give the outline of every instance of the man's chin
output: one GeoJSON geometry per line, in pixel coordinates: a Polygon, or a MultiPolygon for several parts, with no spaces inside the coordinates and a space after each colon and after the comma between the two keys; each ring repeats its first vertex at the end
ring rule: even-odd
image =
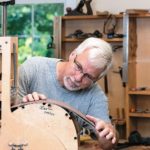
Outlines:
{"type": "Polygon", "coordinates": [[[78,87],[74,88],[67,85],[64,85],[67,90],[72,91],[78,91],[82,89],[78,87]]]}
{"type": "Polygon", "coordinates": [[[77,91],[81,89],[80,87],[73,87],[70,85],[69,84],[66,79],[65,81],[64,79],[64,86],[67,90],[72,91],[77,91]]]}

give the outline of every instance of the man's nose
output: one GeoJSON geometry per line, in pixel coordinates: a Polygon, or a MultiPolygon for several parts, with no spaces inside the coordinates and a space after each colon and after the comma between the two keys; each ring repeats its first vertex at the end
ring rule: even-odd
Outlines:
{"type": "Polygon", "coordinates": [[[84,74],[85,73],[79,72],[77,73],[76,73],[75,77],[76,81],[81,82],[83,80],[84,74]]]}

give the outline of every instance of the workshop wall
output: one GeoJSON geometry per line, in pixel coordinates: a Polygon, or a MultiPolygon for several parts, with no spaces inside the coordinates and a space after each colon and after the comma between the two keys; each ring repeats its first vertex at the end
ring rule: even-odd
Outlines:
{"type": "MultiPolygon", "coordinates": [[[[135,0],[137,1],[133,0],[134,1],[128,0],[112,0],[114,1],[110,0],[93,0],[91,4],[92,4],[92,7],[94,11],[95,14],[96,10],[101,11],[106,11],[106,10],[111,12],[112,13],[118,13],[123,11],[127,9],[150,9],[150,1],[148,0],[135,0]]],[[[77,0],[78,2],[81,0],[77,0]]]]}
{"type": "MultiPolygon", "coordinates": [[[[105,10],[109,11],[113,13],[118,13],[124,11],[126,9],[150,9],[150,1],[146,0],[141,0],[143,1],[139,0],[134,1],[128,0],[112,0],[114,1],[110,0],[92,0],[92,7],[95,14],[96,12],[96,10],[101,11],[105,11],[105,10]]],[[[66,6],[71,6],[72,8],[75,7],[80,0],[50,0],[23,0],[25,1],[20,0],[16,0],[16,3],[41,3],[46,2],[44,3],[64,2],[66,6]]]]}

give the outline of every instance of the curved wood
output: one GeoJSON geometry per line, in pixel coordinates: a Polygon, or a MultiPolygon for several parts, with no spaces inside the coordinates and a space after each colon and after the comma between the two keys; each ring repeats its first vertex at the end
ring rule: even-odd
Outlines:
{"type": "Polygon", "coordinates": [[[78,139],[76,130],[73,122],[70,118],[70,115],[65,110],[60,107],[56,105],[50,105],[47,103],[43,105],[43,103],[35,103],[31,104],[27,104],[24,106],[20,107],[14,111],[12,113],[7,121],[7,125],[3,126],[3,130],[1,131],[0,142],[0,149],[6,150],[10,150],[11,147],[18,149],[21,145],[24,150],[35,150],[33,149],[40,150],[51,150],[49,149],[56,150],[77,150],[78,148],[78,139]]]}
{"type": "MultiPolygon", "coordinates": [[[[43,139],[47,139],[48,137],[48,140],[53,141],[46,144],[41,142],[40,142],[37,150],[42,150],[43,144],[44,146],[44,150],[48,150],[49,146],[48,144],[52,145],[50,146],[52,147],[53,146],[52,150],[55,150],[55,145],[57,145],[57,149],[60,145],[59,149],[63,148],[69,150],[71,147],[71,150],[77,150],[78,148],[79,133],[76,132],[79,132],[75,130],[78,118],[82,119],[88,126],[88,129],[89,127],[91,133],[99,143],[100,148],[104,150],[110,150],[113,148],[113,144],[108,140],[104,137],[105,138],[99,138],[98,133],[95,129],[95,125],[85,117],[82,113],[70,106],[63,102],[48,99],[46,100],[42,100],[31,102],[24,103],[14,106],[11,108],[12,112],[12,115],[10,115],[6,125],[3,128],[2,136],[0,138],[0,143],[6,141],[3,139],[7,139],[7,143],[18,143],[15,139],[17,138],[22,139],[22,135],[26,135],[24,140],[23,141],[28,141],[28,139],[32,140],[28,144],[28,145],[32,145],[32,149],[30,150],[34,149],[38,140],[43,141],[43,139]],[[17,135],[15,134],[18,133],[17,135]],[[46,134],[49,133],[51,134],[46,134]],[[11,140],[13,139],[14,141],[11,140]]],[[[5,144],[5,148],[1,148],[7,150],[8,144],[5,144]]]]}
{"type": "Polygon", "coordinates": [[[67,104],[63,102],[50,99],[45,99],[47,100],[42,100],[31,102],[23,103],[17,106],[12,107],[12,109],[14,109],[18,107],[26,107],[26,105],[35,104],[33,103],[40,104],[38,103],[46,104],[50,106],[52,105],[56,105],[66,110],[70,116],[73,121],[74,121],[74,125],[78,124],[77,121],[79,119],[80,119],[87,125],[90,132],[90,135],[92,135],[92,137],[98,141],[100,148],[102,148],[104,150],[110,150],[115,146],[110,142],[112,141],[108,140],[104,137],[102,138],[98,136],[98,132],[95,128],[95,127],[94,123],[90,121],[79,111],[67,104]]]}
{"type": "MultiPolygon", "coordinates": [[[[0,42],[2,54],[2,94],[1,98],[2,102],[1,111],[1,117],[0,140],[0,150],[20,149],[27,150],[67,150],[65,149],[72,150],[77,150],[78,146],[77,133],[73,122],[70,118],[70,116],[67,111],[60,107],[52,104],[50,108],[48,104],[43,105],[42,103],[37,103],[22,105],[12,112],[10,105],[11,87],[10,83],[11,75],[12,70],[16,71],[16,69],[10,67],[13,62],[14,56],[17,51],[17,38],[7,37],[0,37],[0,42]]],[[[17,89],[14,89],[15,94],[17,89]]],[[[16,65],[13,67],[17,67],[16,65]]]]}

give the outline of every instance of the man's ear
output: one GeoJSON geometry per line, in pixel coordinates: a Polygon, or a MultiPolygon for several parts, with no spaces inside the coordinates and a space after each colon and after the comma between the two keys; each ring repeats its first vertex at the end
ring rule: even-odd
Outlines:
{"type": "Polygon", "coordinates": [[[69,61],[70,61],[74,60],[77,54],[76,55],[75,49],[74,52],[73,50],[69,56],[69,61]]]}

